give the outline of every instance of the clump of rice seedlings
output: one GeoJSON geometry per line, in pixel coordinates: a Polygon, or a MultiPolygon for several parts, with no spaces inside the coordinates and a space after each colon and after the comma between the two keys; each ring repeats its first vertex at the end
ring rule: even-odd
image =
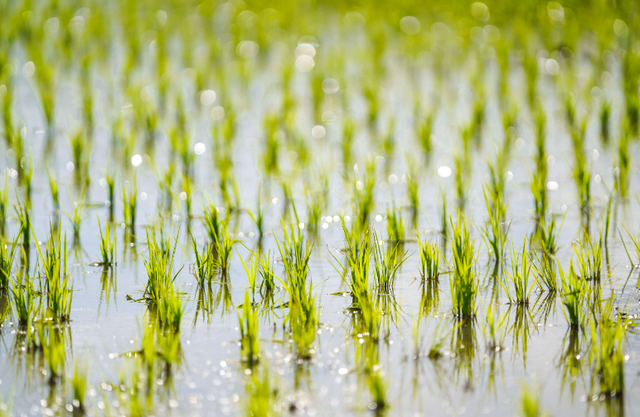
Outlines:
{"type": "Polygon", "coordinates": [[[610,139],[610,131],[611,109],[611,105],[609,101],[604,101],[600,110],[600,138],[603,145],[608,146],[610,139]]]}
{"type": "Polygon", "coordinates": [[[98,224],[100,232],[100,244],[101,260],[100,265],[105,267],[111,267],[116,264],[117,242],[117,238],[116,233],[113,233],[113,237],[111,237],[111,230],[108,223],[105,229],[105,233],[103,234],[101,226],[99,216],[98,218],[98,224]]]}
{"type": "Polygon", "coordinates": [[[602,254],[601,237],[594,243],[589,235],[585,231],[584,237],[580,236],[578,241],[572,245],[577,258],[578,269],[580,277],[584,280],[600,280],[602,268],[602,254]]]}
{"type": "Polygon", "coordinates": [[[539,394],[531,390],[531,388],[526,385],[523,385],[521,390],[520,399],[520,411],[519,415],[526,417],[544,417],[549,415],[541,408],[539,394]]]}
{"type": "Polygon", "coordinates": [[[203,207],[204,216],[203,223],[208,236],[209,243],[212,245],[220,239],[222,225],[224,222],[220,217],[218,210],[214,205],[209,202],[209,207],[203,207]]]}
{"type": "Polygon", "coordinates": [[[280,408],[278,403],[280,396],[280,392],[274,379],[266,365],[263,365],[260,371],[254,369],[250,375],[250,379],[246,387],[245,402],[246,416],[255,417],[274,417],[280,414],[280,408]]]}
{"type": "Polygon", "coordinates": [[[192,235],[191,239],[192,247],[195,256],[194,273],[197,282],[200,287],[211,284],[216,272],[215,265],[211,258],[213,256],[210,250],[206,245],[199,251],[196,239],[192,235]]]}
{"type": "Polygon", "coordinates": [[[585,125],[583,124],[582,128],[578,132],[577,128],[572,130],[572,140],[574,151],[575,164],[572,170],[573,177],[577,187],[581,210],[584,218],[587,219],[589,215],[589,210],[591,198],[590,190],[591,178],[590,168],[584,150],[585,125]]]}
{"type": "Polygon", "coordinates": [[[173,289],[173,283],[179,272],[173,275],[173,265],[177,244],[177,235],[173,248],[170,247],[170,241],[164,241],[161,235],[159,244],[155,234],[146,232],[149,255],[147,259],[142,258],[147,272],[148,279],[145,285],[144,297],[151,303],[157,304],[164,298],[166,298],[173,289]]]}
{"type": "Polygon", "coordinates": [[[456,224],[450,219],[452,234],[451,246],[453,257],[453,273],[450,279],[450,289],[451,293],[453,314],[460,318],[467,318],[474,317],[477,309],[476,304],[477,295],[479,290],[479,285],[474,271],[475,261],[474,245],[470,238],[469,231],[465,218],[460,213],[456,224]]]}
{"type": "Polygon", "coordinates": [[[134,177],[134,179],[129,190],[123,185],[122,192],[123,207],[123,211],[124,223],[129,230],[133,232],[135,228],[137,205],[137,177],[134,177]]]}
{"type": "Polygon", "coordinates": [[[265,212],[262,206],[261,193],[261,186],[259,186],[257,194],[256,207],[255,211],[248,210],[248,213],[255,225],[258,230],[258,241],[261,242],[265,232],[265,228],[264,221],[265,212]]]}
{"type": "Polygon", "coordinates": [[[0,241],[0,292],[4,291],[9,289],[11,285],[11,275],[15,258],[17,251],[17,245],[10,245],[0,241]]]}
{"type": "Polygon", "coordinates": [[[37,313],[40,309],[40,298],[34,284],[34,280],[29,275],[27,269],[22,269],[19,275],[12,280],[10,289],[12,297],[12,303],[14,316],[20,326],[29,326],[35,318],[37,313]]]}
{"type": "Polygon", "coordinates": [[[469,183],[468,173],[470,170],[466,168],[463,159],[463,157],[459,155],[454,155],[454,164],[455,176],[454,174],[455,184],[456,198],[458,211],[464,212],[466,202],[467,194],[469,183]]]}
{"type": "Polygon", "coordinates": [[[392,165],[396,146],[395,145],[395,118],[392,116],[389,121],[385,134],[382,135],[382,145],[383,153],[386,162],[384,167],[385,171],[385,175],[388,176],[390,172],[392,165]]]}
{"type": "Polygon", "coordinates": [[[511,258],[511,272],[506,273],[513,287],[513,295],[508,282],[501,282],[504,289],[509,300],[510,304],[521,305],[528,305],[529,301],[530,295],[535,285],[535,281],[530,287],[529,280],[531,273],[531,268],[529,262],[529,257],[526,248],[526,243],[523,239],[522,251],[519,257],[516,251],[515,245],[512,245],[511,258]]]}
{"type": "Polygon", "coordinates": [[[274,293],[276,289],[275,281],[277,277],[276,276],[271,263],[271,255],[270,251],[266,253],[261,253],[259,260],[259,273],[261,278],[260,287],[260,292],[263,298],[263,299],[267,300],[271,298],[274,293]]]}
{"type": "Polygon", "coordinates": [[[546,117],[543,109],[539,109],[536,113],[536,133],[534,161],[535,167],[530,183],[531,190],[534,200],[534,206],[536,218],[539,223],[545,219],[548,205],[548,198],[546,185],[548,174],[548,168],[545,137],[546,117]]]}
{"type": "Polygon", "coordinates": [[[19,234],[21,237],[21,242],[23,247],[25,251],[26,256],[28,256],[31,236],[31,222],[29,209],[24,205],[20,201],[18,205],[14,206],[14,210],[18,219],[19,225],[19,234]]]}
{"type": "Polygon", "coordinates": [[[328,201],[329,189],[328,178],[323,175],[316,181],[314,183],[319,184],[317,189],[313,192],[308,191],[307,202],[307,222],[305,226],[311,236],[316,236],[319,230],[322,214],[326,209],[328,201]]]}
{"type": "Polygon", "coordinates": [[[408,257],[406,252],[401,253],[401,245],[397,243],[390,243],[387,249],[383,249],[384,244],[378,234],[373,232],[373,247],[372,251],[373,259],[373,274],[377,291],[387,293],[392,293],[397,273],[401,266],[408,257]]]}
{"type": "Polygon", "coordinates": [[[263,123],[264,129],[266,133],[262,161],[262,166],[266,174],[271,177],[276,177],[280,171],[279,164],[280,144],[279,135],[277,134],[278,122],[277,115],[271,114],[266,116],[263,123]]]}
{"type": "Polygon", "coordinates": [[[54,226],[50,226],[50,237],[43,252],[39,245],[36,245],[42,268],[41,271],[45,278],[45,286],[47,297],[47,315],[53,320],[57,322],[65,322],[69,320],[73,296],[73,289],[71,279],[67,269],[66,242],[66,234],[63,242],[61,233],[55,233],[53,227],[54,226]]]}
{"type": "Polygon", "coordinates": [[[414,159],[407,158],[408,170],[406,181],[407,185],[407,194],[409,201],[411,213],[411,223],[413,228],[417,230],[420,203],[419,188],[419,182],[420,178],[416,168],[416,163],[414,159]]]}
{"type": "Polygon", "coordinates": [[[251,293],[251,301],[255,303],[255,295],[257,283],[258,276],[260,275],[259,272],[260,262],[257,256],[252,252],[248,264],[244,260],[240,255],[239,257],[245,270],[246,275],[248,280],[249,286],[251,293]]]}
{"type": "Polygon", "coordinates": [[[540,253],[534,251],[535,257],[536,257],[535,262],[532,262],[532,270],[536,276],[536,280],[543,290],[553,293],[559,290],[559,286],[557,278],[557,274],[556,261],[554,257],[544,252],[540,253]]]}
{"type": "Polygon", "coordinates": [[[352,149],[355,136],[355,129],[356,125],[354,120],[348,116],[343,123],[342,132],[341,150],[342,154],[342,160],[345,178],[350,179],[353,172],[354,158],[352,149]]]}
{"type": "Polygon", "coordinates": [[[249,291],[245,291],[244,302],[238,309],[238,318],[240,334],[241,336],[240,341],[241,357],[246,364],[251,367],[258,363],[260,357],[259,324],[259,315],[257,310],[250,299],[249,291]]]}
{"type": "Polygon", "coordinates": [[[489,251],[497,261],[501,259],[503,255],[509,229],[510,226],[504,225],[504,213],[506,210],[504,207],[504,201],[500,195],[496,196],[484,186],[484,197],[487,210],[489,217],[481,229],[482,236],[489,251]],[[488,195],[492,196],[493,201],[490,201],[488,195]]]}
{"type": "Polygon", "coordinates": [[[421,240],[418,232],[417,234],[418,248],[420,260],[420,272],[422,279],[431,280],[438,279],[440,272],[440,260],[442,256],[437,244],[430,244],[427,239],[421,240]]]}
{"type": "Polygon", "coordinates": [[[77,132],[71,135],[70,140],[72,155],[72,162],[74,166],[74,185],[77,191],[87,188],[90,180],[89,172],[90,156],[90,142],[87,138],[82,130],[78,130],[77,132]]]}
{"type": "Polygon", "coordinates": [[[627,135],[623,132],[618,142],[617,166],[614,170],[615,178],[614,188],[622,200],[624,201],[628,195],[630,166],[629,139],[627,135]]]}
{"type": "Polygon", "coordinates": [[[73,400],[73,405],[77,410],[85,411],[87,403],[86,398],[87,392],[89,388],[88,377],[88,372],[87,365],[79,362],[81,361],[76,360],[73,370],[71,381],[73,400]]]}
{"type": "Polygon", "coordinates": [[[2,190],[0,190],[0,236],[6,237],[7,229],[7,220],[9,213],[9,194],[8,177],[7,172],[5,169],[4,178],[4,182],[2,190]]]}
{"type": "Polygon", "coordinates": [[[184,201],[185,207],[185,215],[187,220],[191,219],[192,215],[192,204],[194,191],[194,184],[191,176],[183,174],[182,179],[182,191],[180,194],[180,199],[184,201]]]}
{"type": "Polygon", "coordinates": [[[72,224],[73,232],[74,242],[78,242],[80,237],[81,224],[85,217],[84,210],[84,205],[82,201],[84,197],[81,197],[79,201],[74,201],[74,209],[72,213],[66,212],[67,217],[68,217],[72,224]]]}
{"type": "Polygon", "coordinates": [[[387,209],[386,220],[387,218],[387,233],[389,241],[397,243],[405,241],[405,227],[401,212],[401,211],[394,206],[394,207],[387,209]]]}
{"type": "Polygon", "coordinates": [[[56,213],[60,209],[59,194],[59,186],[57,177],[47,168],[46,170],[50,191],[52,200],[53,208],[56,213]]]}
{"type": "Polygon", "coordinates": [[[376,178],[375,171],[375,160],[371,159],[366,163],[363,181],[356,181],[355,186],[356,225],[358,233],[360,234],[368,228],[370,215],[373,210],[375,202],[374,199],[374,190],[376,178]]]}
{"type": "Polygon", "coordinates": [[[230,232],[227,222],[224,222],[221,227],[219,239],[214,242],[216,258],[214,258],[216,266],[225,278],[230,270],[233,245],[238,241],[230,232]]]}
{"type": "Polygon", "coordinates": [[[107,193],[109,213],[109,221],[112,222],[114,221],[115,211],[115,179],[113,173],[110,171],[105,174],[105,179],[107,187],[107,193]]]}
{"type": "Polygon", "coordinates": [[[429,113],[419,121],[416,130],[416,137],[420,146],[425,160],[425,164],[429,163],[431,155],[433,148],[432,137],[433,115],[432,113],[429,113]]]}
{"type": "Polygon", "coordinates": [[[554,255],[558,249],[558,237],[566,216],[566,212],[559,227],[557,225],[555,218],[553,218],[538,225],[535,235],[540,246],[544,253],[548,255],[554,255]]]}
{"type": "Polygon", "coordinates": [[[561,284],[561,299],[564,306],[563,314],[571,327],[582,327],[585,319],[584,306],[584,302],[588,297],[590,290],[586,281],[577,275],[572,262],[566,274],[559,265],[559,272],[561,284]]]}

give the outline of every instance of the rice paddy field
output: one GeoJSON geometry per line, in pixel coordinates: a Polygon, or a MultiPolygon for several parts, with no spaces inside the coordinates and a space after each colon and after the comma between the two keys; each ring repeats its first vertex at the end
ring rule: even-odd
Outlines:
{"type": "Polygon", "coordinates": [[[632,416],[640,410],[640,197],[639,147],[640,107],[640,24],[637,1],[401,1],[119,0],[0,0],[0,416],[339,416],[567,416],[632,416]]]}

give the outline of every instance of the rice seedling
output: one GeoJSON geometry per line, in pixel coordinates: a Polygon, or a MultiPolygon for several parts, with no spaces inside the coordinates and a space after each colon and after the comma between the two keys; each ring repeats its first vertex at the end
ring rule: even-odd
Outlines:
{"type": "Polygon", "coordinates": [[[357,230],[359,234],[366,230],[369,224],[369,219],[374,207],[375,202],[374,197],[374,190],[376,178],[375,171],[375,160],[371,159],[366,163],[363,181],[356,181],[355,186],[355,194],[356,220],[357,230]]]}
{"type": "Polygon", "coordinates": [[[19,225],[19,233],[18,233],[21,237],[21,241],[22,245],[25,250],[25,254],[28,258],[31,235],[31,219],[29,209],[19,202],[19,204],[14,206],[14,210],[18,219],[19,225]]]}
{"type": "Polygon", "coordinates": [[[133,233],[135,229],[136,218],[137,204],[137,177],[135,177],[128,190],[123,184],[122,191],[123,211],[124,223],[129,230],[133,233]]]}
{"type": "Polygon", "coordinates": [[[219,238],[214,243],[216,257],[214,257],[215,264],[223,276],[226,277],[230,269],[233,246],[238,240],[230,233],[227,222],[224,222],[221,228],[219,238]]]}
{"type": "Polygon", "coordinates": [[[111,237],[111,230],[108,224],[105,229],[105,233],[103,234],[100,222],[99,217],[97,217],[100,234],[100,244],[101,260],[100,265],[107,267],[111,267],[116,265],[117,241],[117,237],[115,233],[113,233],[113,237],[111,237]]]}
{"type": "Polygon", "coordinates": [[[38,295],[39,291],[35,288],[34,281],[26,270],[21,270],[20,274],[12,280],[10,289],[12,297],[13,314],[20,326],[29,326],[34,320],[40,309],[40,298],[38,295]]]}
{"type": "Polygon", "coordinates": [[[476,259],[474,251],[474,245],[469,236],[469,230],[465,218],[460,213],[457,221],[454,225],[453,219],[450,220],[452,231],[452,237],[451,246],[453,257],[453,273],[450,277],[450,291],[452,299],[452,304],[453,314],[460,318],[467,318],[474,317],[477,309],[476,304],[479,286],[474,269],[476,259]]]}
{"type": "Polygon", "coordinates": [[[526,241],[523,240],[522,252],[519,257],[516,251],[515,245],[512,245],[511,256],[511,272],[506,273],[511,285],[507,281],[501,283],[509,300],[510,304],[528,306],[531,293],[535,285],[535,281],[529,286],[529,280],[531,273],[531,267],[529,263],[529,256],[526,249],[526,241]],[[513,294],[511,291],[511,286],[513,286],[513,294]]]}
{"type": "MultiPolygon", "coordinates": [[[[170,333],[179,334],[181,327],[182,318],[185,310],[185,306],[179,293],[172,282],[163,290],[160,298],[155,300],[154,303],[156,316],[161,329],[166,332],[170,333]]],[[[173,279],[175,281],[175,275],[173,279]]]]}
{"type": "Polygon", "coordinates": [[[572,169],[573,176],[578,192],[578,196],[583,217],[588,218],[591,198],[591,169],[587,161],[583,148],[585,141],[585,126],[584,124],[580,130],[574,129],[572,131],[572,141],[574,149],[574,153],[575,163],[572,169]]]}
{"type": "Polygon", "coordinates": [[[417,229],[418,223],[420,200],[419,190],[420,186],[420,178],[415,165],[416,164],[415,160],[411,158],[407,158],[408,172],[406,177],[407,189],[407,194],[408,196],[411,214],[411,224],[413,229],[417,229]]]}
{"type": "Polygon", "coordinates": [[[185,209],[185,215],[187,220],[190,220],[192,216],[192,204],[194,191],[194,184],[191,176],[183,174],[182,181],[182,191],[180,194],[180,199],[184,201],[185,209]]]}
{"type": "Polygon", "coordinates": [[[308,192],[307,197],[307,222],[305,226],[311,236],[315,236],[318,234],[321,220],[322,214],[325,211],[328,204],[329,187],[328,178],[323,175],[317,180],[313,182],[319,185],[316,192],[308,192]]]}
{"type": "Polygon", "coordinates": [[[84,191],[81,198],[77,201],[73,201],[74,208],[72,213],[66,212],[65,213],[69,219],[72,225],[73,231],[74,242],[78,242],[80,238],[80,233],[81,225],[86,216],[84,212],[84,205],[82,201],[84,198],[84,191]]]}
{"type": "Polygon", "coordinates": [[[259,315],[250,298],[249,291],[245,291],[244,302],[238,309],[238,318],[240,334],[240,347],[242,360],[251,368],[258,363],[260,356],[259,325],[259,315]]]}
{"type": "Polygon", "coordinates": [[[109,221],[113,223],[115,216],[115,179],[113,173],[110,171],[105,174],[105,180],[107,187],[107,193],[109,213],[109,221]]]}
{"type": "Polygon", "coordinates": [[[422,150],[425,162],[427,164],[429,163],[433,147],[432,138],[433,114],[429,113],[419,121],[416,130],[416,137],[420,146],[422,150]]]}
{"type": "Polygon", "coordinates": [[[602,105],[600,112],[600,138],[603,145],[608,146],[610,139],[610,130],[611,108],[611,102],[605,101],[602,105]]]}
{"type": "Polygon", "coordinates": [[[346,118],[343,125],[342,130],[342,139],[341,143],[342,161],[345,178],[349,179],[352,175],[353,162],[354,158],[352,149],[355,135],[355,130],[356,126],[355,121],[351,118],[346,118]]]}
{"type": "MultiPolygon", "coordinates": [[[[173,290],[173,282],[182,268],[175,275],[173,272],[173,266],[177,243],[177,236],[172,250],[169,241],[163,241],[162,235],[160,244],[155,234],[147,232],[148,258],[143,260],[147,273],[148,279],[145,285],[144,296],[150,303],[158,304],[162,299],[167,297],[173,290]]],[[[166,305],[165,307],[174,307],[166,305]]]]}
{"type": "Polygon", "coordinates": [[[618,144],[617,166],[614,170],[615,178],[614,188],[615,190],[623,201],[625,200],[628,194],[629,184],[629,176],[631,161],[629,150],[629,139],[626,134],[623,133],[619,139],[618,144]]]}
{"type": "Polygon", "coordinates": [[[540,253],[533,251],[535,258],[535,263],[530,254],[531,268],[536,277],[536,280],[543,290],[553,293],[559,290],[559,286],[557,278],[557,274],[556,261],[554,257],[544,252],[540,253]]]}
{"type": "Polygon", "coordinates": [[[47,172],[48,181],[53,205],[54,211],[58,211],[60,207],[59,196],[59,189],[58,180],[56,176],[47,168],[46,172],[47,172]]]}
{"type": "Polygon", "coordinates": [[[489,218],[481,229],[482,235],[488,250],[493,257],[498,261],[502,258],[510,225],[504,225],[504,201],[499,194],[497,198],[490,202],[488,194],[494,196],[485,186],[484,191],[485,202],[489,218]]]}
{"type": "Polygon", "coordinates": [[[546,117],[543,110],[539,109],[536,114],[536,149],[534,157],[535,168],[530,182],[530,186],[534,201],[534,209],[538,222],[542,222],[546,217],[548,202],[547,188],[546,186],[548,174],[548,164],[547,159],[545,138],[546,117]]]}
{"type": "Polygon", "coordinates": [[[74,176],[74,185],[77,192],[86,188],[88,188],[90,178],[89,175],[90,151],[89,147],[90,143],[82,130],[79,130],[70,136],[70,141],[74,176]]]}
{"type": "Polygon", "coordinates": [[[256,203],[256,207],[255,211],[248,210],[250,211],[248,213],[255,225],[258,231],[258,239],[259,243],[261,242],[263,237],[265,233],[265,211],[262,205],[261,194],[261,186],[259,186],[257,193],[256,203]]]}
{"type": "Polygon", "coordinates": [[[535,237],[544,253],[548,255],[552,255],[556,253],[558,249],[558,237],[566,216],[566,212],[562,221],[558,227],[555,218],[551,218],[550,220],[544,222],[537,227],[535,237]]]}
{"type": "Polygon", "coordinates": [[[12,245],[0,242],[0,292],[4,291],[9,289],[11,285],[11,276],[13,268],[13,265],[17,251],[18,245],[12,245]]]}
{"type": "Polygon", "coordinates": [[[584,310],[584,302],[588,297],[590,290],[586,281],[577,275],[571,262],[569,269],[567,273],[558,265],[561,285],[561,290],[560,295],[564,308],[563,312],[568,323],[572,327],[582,327],[586,318],[584,310]]]}
{"type": "Polygon", "coordinates": [[[437,280],[440,274],[440,260],[442,255],[436,243],[430,244],[427,239],[421,240],[420,237],[419,232],[417,232],[418,249],[420,261],[420,273],[423,280],[437,280]]]}
{"type": "Polygon", "coordinates": [[[373,263],[373,275],[376,289],[380,292],[387,293],[393,293],[393,290],[397,272],[408,257],[406,252],[402,253],[402,246],[397,243],[390,243],[387,249],[383,249],[384,244],[378,234],[373,232],[373,245],[372,249],[373,263]]]}
{"type": "Polygon", "coordinates": [[[258,276],[261,274],[259,273],[260,267],[260,262],[258,258],[254,253],[250,251],[250,258],[248,264],[244,260],[238,253],[238,255],[244,268],[249,284],[249,288],[251,292],[251,302],[254,303],[255,301],[255,295],[257,283],[258,276]]]}
{"type": "Polygon", "coordinates": [[[389,241],[397,243],[405,241],[405,227],[401,212],[401,211],[396,208],[397,207],[387,208],[386,220],[387,218],[387,233],[389,241]]]}
{"type": "Polygon", "coordinates": [[[271,253],[270,251],[266,253],[262,252],[258,260],[259,264],[259,273],[261,278],[260,287],[260,292],[264,300],[270,299],[276,290],[276,286],[275,282],[277,278],[273,269],[271,261],[271,253]]]}
{"type": "Polygon", "coordinates": [[[573,244],[573,248],[576,255],[579,274],[583,280],[600,280],[602,268],[602,239],[601,235],[595,243],[585,231],[584,236],[580,236],[577,242],[573,244]]]}
{"type": "Polygon", "coordinates": [[[212,254],[210,249],[206,245],[199,251],[196,239],[192,235],[191,239],[192,249],[195,255],[194,272],[198,286],[210,285],[216,273],[215,264],[212,260],[212,254]]]}
{"type": "Polygon", "coordinates": [[[469,171],[465,166],[463,159],[459,154],[454,157],[455,182],[455,186],[457,206],[459,212],[464,212],[466,201],[468,188],[469,184],[467,172],[469,171]]]}
{"type": "MultiPolygon", "coordinates": [[[[56,322],[65,322],[69,320],[73,297],[73,284],[67,268],[66,241],[66,233],[63,241],[61,233],[55,233],[52,225],[50,225],[50,237],[43,252],[39,245],[36,245],[41,265],[41,273],[45,278],[45,286],[47,297],[47,316],[56,322]]],[[[35,241],[35,231],[33,233],[35,241]]]]}
{"type": "Polygon", "coordinates": [[[388,381],[385,379],[379,366],[377,365],[367,373],[367,384],[372,400],[372,404],[370,404],[368,408],[382,411],[389,408],[390,404],[387,398],[387,392],[389,388],[388,381]]]}

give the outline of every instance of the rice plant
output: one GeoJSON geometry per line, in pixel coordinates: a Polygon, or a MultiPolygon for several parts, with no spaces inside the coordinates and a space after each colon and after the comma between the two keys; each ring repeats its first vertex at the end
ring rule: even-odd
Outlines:
{"type": "Polygon", "coordinates": [[[156,316],[161,329],[166,332],[176,334],[180,333],[182,318],[184,314],[185,308],[182,298],[172,282],[162,292],[161,297],[154,302],[156,316]]]}
{"type": "Polygon", "coordinates": [[[475,268],[476,256],[474,252],[474,245],[470,238],[469,231],[465,218],[460,213],[456,224],[450,219],[452,234],[451,246],[453,258],[453,266],[452,275],[450,275],[450,292],[452,299],[452,304],[453,314],[461,318],[467,318],[474,317],[477,309],[476,302],[479,289],[479,285],[474,268],[475,268]]]}
{"type": "Polygon", "coordinates": [[[624,348],[626,336],[625,326],[622,318],[614,319],[606,316],[611,316],[611,305],[610,302],[605,311],[605,316],[601,321],[590,320],[590,331],[592,340],[594,345],[590,353],[592,366],[592,373],[598,381],[598,388],[594,395],[603,395],[607,397],[623,396],[625,392],[625,386],[624,365],[625,361],[624,348]]]}
{"type": "Polygon", "coordinates": [[[0,237],[6,237],[7,233],[7,221],[9,214],[9,194],[8,177],[7,172],[5,169],[4,178],[4,182],[2,190],[0,190],[0,237]]]}
{"type": "Polygon", "coordinates": [[[407,158],[408,170],[409,171],[406,176],[407,192],[411,213],[411,224],[413,229],[417,229],[418,223],[420,200],[419,190],[420,186],[420,177],[416,165],[415,159],[407,158]]]}
{"type": "Polygon", "coordinates": [[[551,255],[544,252],[541,253],[533,251],[535,258],[535,263],[530,254],[530,260],[532,265],[531,268],[536,277],[536,282],[540,285],[542,289],[552,293],[556,292],[560,289],[559,286],[557,275],[556,259],[551,255]]]}
{"type": "Polygon", "coordinates": [[[99,217],[97,217],[99,230],[100,230],[100,246],[101,260],[100,265],[105,267],[111,267],[116,265],[117,241],[117,237],[115,233],[113,233],[113,237],[111,236],[112,232],[108,222],[103,235],[99,217]]]}
{"type": "Polygon", "coordinates": [[[602,268],[602,256],[601,235],[594,243],[590,236],[585,231],[584,235],[579,237],[578,241],[573,244],[573,248],[577,258],[577,264],[580,277],[585,280],[600,280],[602,268]]]}
{"type": "Polygon", "coordinates": [[[417,235],[419,258],[420,256],[420,272],[422,279],[433,280],[438,278],[440,274],[440,266],[441,252],[436,243],[430,244],[427,239],[421,240],[418,231],[417,235]]]}
{"type": "Polygon", "coordinates": [[[629,183],[629,176],[631,165],[631,161],[629,149],[629,138],[624,132],[619,139],[617,153],[617,166],[614,170],[615,178],[614,188],[622,200],[624,201],[628,195],[629,183]]]}
{"type": "Polygon", "coordinates": [[[60,209],[59,194],[59,186],[57,177],[47,168],[47,175],[53,206],[54,211],[58,211],[60,209]]]}
{"type": "Polygon", "coordinates": [[[36,245],[41,265],[41,273],[45,279],[45,286],[47,297],[47,316],[57,322],[65,322],[69,320],[73,297],[73,286],[72,279],[67,268],[67,261],[66,248],[67,246],[66,235],[62,241],[62,233],[55,233],[52,225],[50,225],[50,236],[43,252],[39,245],[36,245]]]}
{"type": "Polygon", "coordinates": [[[390,242],[399,243],[405,241],[405,227],[401,212],[401,211],[396,208],[397,207],[387,208],[386,220],[387,218],[387,232],[388,238],[390,242]]]}
{"type": "Polygon", "coordinates": [[[148,258],[143,260],[147,273],[148,279],[145,285],[144,296],[150,303],[158,304],[162,299],[167,297],[169,293],[173,291],[173,283],[180,270],[174,274],[173,267],[177,244],[177,236],[172,250],[169,241],[163,241],[164,237],[160,236],[161,243],[154,233],[146,232],[148,250],[148,258]]]}
{"type": "Polygon", "coordinates": [[[213,256],[209,247],[206,245],[199,251],[196,239],[192,235],[191,240],[192,248],[195,257],[194,270],[194,275],[199,286],[210,285],[216,273],[215,263],[212,258],[213,256]]]}
{"type": "Polygon", "coordinates": [[[568,323],[572,327],[582,327],[586,318],[584,308],[584,301],[588,298],[590,290],[586,281],[576,274],[572,262],[567,273],[559,266],[559,271],[561,286],[560,296],[564,307],[563,313],[568,323]]]}
{"type": "Polygon", "coordinates": [[[134,177],[134,180],[128,190],[123,184],[122,191],[123,211],[124,223],[129,230],[133,232],[135,228],[136,219],[137,203],[137,177],[134,177]]]}
{"type": "Polygon", "coordinates": [[[402,246],[397,243],[390,243],[387,249],[383,249],[384,245],[379,235],[373,232],[373,247],[372,251],[373,259],[373,275],[375,284],[377,291],[385,293],[392,293],[397,273],[404,262],[408,257],[406,252],[402,253],[402,246]]]}
{"type": "Polygon", "coordinates": [[[22,269],[20,274],[13,279],[10,288],[12,299],[13,314],[20,326],[29,326],[33,322],[40,310],[41,298],[37,295],[40,291],[35,286],[34,280],[29,275],[28,271],[22,269]]]}
{"type": "Polygon", "coordinates": [[[80,238],[80,233],[81,225],[86,216],[84,212],[84,205],[82,201],[83,197],[78,200],[73,202],[74,208],[72,213],[65,212],[71,223],[72,224],[74,241],[78,242],[80,238]]]}
{"type": "Polygon", "coordinates": [[[505,281],[501,283],[506,293],[510,303],[516,305],[528,305],[531,293],[535,285],[535,281],[529,286],[529,280],[531,273],[531,267],[529,263],[529,255],[527,254],[526,241],[523,240],[522,251],[519,257],[514,246],[512,243],[511,258],[511,272],[505,273],[509,279],[510,283],[505,281]],[[511,285],[513,288],[513,294],[511,291],[511,285]]]}
{"type": "Polygon", "coordinates": [[[240,334],[240,347],[242,360],[250,367],[258,363],[260,356],[259,325],[259,315],[257,310],[250,299],[249,291],[245,291],[244,302],[238,309],[238,318],[240,334]]]}
{"type": "Polygon", "coordinates": [[[504,203],[502,197],[499,195],[490,202],[488,195],[494,195],[490,192],[488,192],[485,186],[484,191],[485,202],[489,218],[481,228],[481,232],[486,245],[490,253],[497,261],[501,259],[503,254],[510,225],[504,225],[504,203]]]}

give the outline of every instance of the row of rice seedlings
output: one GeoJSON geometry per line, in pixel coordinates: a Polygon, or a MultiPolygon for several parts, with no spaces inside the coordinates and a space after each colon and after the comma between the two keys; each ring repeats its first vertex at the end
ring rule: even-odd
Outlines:
{"type": "Polygon", "coordinates": [[[528,306],[531,293],[535,285],[535,281],[529,286],[529,281],[531,273],[531,267],[529,263],[529,258],[526,247],[526,241],[523,240],[522,250],[519,257],[514,246],[512,243],[511,258],[511,272],[506,273],[511,285],[508,282],[500,282],[504,289],[509,300],[510,304],[521,306],[528,306]],[[511,287],[513,287],[513,292],[512,294],[511,287]]]}
{"type": "Polygon", "coordinates": [[[99,217],[97,217],[100,234],[100,246],[101,260],[98,264],[106,268],[111,267],[116,265],[117,243],[117,237],[115,232],[112,232],[108,222],[103,235],[99,217]]]}
{"type": "Polygon", "coordinates": [[[496,194],[483,187],[485,202],[489,218],[481,228],[481,232],[487,248],[494,258],[498,261],[502,258],[510,226],[504,224],[504,213],[506,210],[504,200],[501,194],[496,194]],[[491,197],[492,201],[489,200],[491,197]]]}
{"type": "Polygon", "coordinates": [[[386,217],[387,221],[387,232],[388,238],[390,242],[399,243],[404,242],[405,238],[405,226],[403,218],[400,210],[394,206],[387,209],[386,217]]]}
{"type": "Polygon", "coordinates": [[[61,233],[56,233],[52,225],[50,225],[50,237],[46,244],[44,254],[39,244],[37,245],[38,253],[41,264],[41,273],[45,279],[45,286],[47,297],[47,316],[57,322],[64,322],[69,320],[73,296],[73,288],[70,276],[67,269],[66,240],[66,233],[63,241],[61,233]]]}
{"type": "Polygon", "coordinates": [[[578,241],[573,244],[573,248],[577,258],[578,270],[581,278],[585,280],[592,280],[599,281],[601,277],[602,267],[602,235],[594,243],[589,235],[585,231],[584,235],[579,237],[578,241]]]}
{"type": "Polygon", "coordinates": [[[438,280],[440,273],[440,260],[442,256],[439,248],[436,243],[430,244],[427,239],[421,240],[418,231],[417,235],[418,249],[420,261],[420,273],[423,280],[438,280]]]}
{"type": "Polygon", "coordinates": [[[244,301],[242,305],[238,307],[238,318],[240,334],[240,351],[242,360],[250,367],[258,363],[260,356],[259,323],[259,315],[257,310],[250,298],[249,291],[245,291],[244,301]]]}
{"type": "Polygon", "coordinates": [[[373,235],[373,247],[372,251],[373,259],[373,275],[377,292],[389,293],[393,293],[393,290],[397,272],[408,257],[407,252],[402,253],[402,245],[391,241],[387,249],[383,249],[384,244],[380,236],[374,232],[373,235]]]}
{"type": "Polygon", "coordinates": [[[469,231],[464,215],[460,214],[456,223],[450,218],[452,233],[451,245],[453,260],[452,274],[450,276],[450,292],[452,299],[452,304],[453,314],[460,318],[470,318],[475,316],[477,309],[476,302],[479,289],[479,284],[476,276],[475,269],[476,255],[474,249],[474,244],[470,238],[469,231]]]}

